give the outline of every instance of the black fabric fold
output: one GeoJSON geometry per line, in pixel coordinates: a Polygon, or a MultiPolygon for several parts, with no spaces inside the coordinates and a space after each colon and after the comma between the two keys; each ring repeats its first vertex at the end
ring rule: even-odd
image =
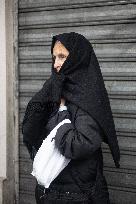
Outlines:
{"type": "Polygon", "coordinates": [[[106,90],[101,71],[98,61],[93,48],[91,44],[85,37],[80,34],[73,32],[69,33],[65,33],[53,36],[51,48],[51,52],[53,55],[53,49],[54,45],[57,40],[61,42],[68,50],[69,54],[66,60],[60,69],[59,73],[54,73],[56,72],[54,68],[54,61],[52,64],[51,77],[55,74],[54,83],[56,84],[61,77],[66,80],[63,80],[62,88],[60,85],[55,94],[60,96],[60,91],[62,97],[76,105],[85,111],[93,117],[99,124],[103,130],[104,134],[104,142],[108,144],[110,148],[116,167],[119,167],[120,153],[113,117],[109,99],[108,96],[107,90],[106,90]],[[64,78],[61,76],[65,76],[64,78]]]}

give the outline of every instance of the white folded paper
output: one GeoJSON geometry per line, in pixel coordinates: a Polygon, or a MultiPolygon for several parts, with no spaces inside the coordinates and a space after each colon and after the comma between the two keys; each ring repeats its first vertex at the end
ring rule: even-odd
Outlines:
{"type": "Polygon", "coordinates": [[[54,128],[43,142],[36,155],[33,162],[33,169],[31,174],[36,178],[39,184],[45,186],[43,187],[48,188],[51,183],[59,174],[68,164],[70,161],[71,160],[62,155],[56,147],[54,138],[59,127],[66,123],[70,123],[72,122],[68,119],[65,119],[61,122],[54,128]]]}

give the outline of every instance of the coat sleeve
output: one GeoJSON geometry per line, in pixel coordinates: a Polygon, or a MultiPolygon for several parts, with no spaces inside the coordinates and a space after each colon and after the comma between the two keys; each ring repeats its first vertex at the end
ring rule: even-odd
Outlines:
{"type": "Polygon", "coordinates": [[[64,124],[58,128],[55,138],[55,142],[56,146],[63,155],[68,158],[73,159],[81,159],[90,157],[95,151],[101,147],[102,139],[102,130],[98,124],[89,114],[82,110],[83,109],[78,108],[76,115],[75,122],[74,126],[72,123],[64,124]]]}
{"type": "Polygon", "coordinates": [[[25,142],[29,142],[32,146],[33,145],[37,138],[38,138],[42,131],[42,128],[45,122],[46,122],[47,112],[47,107],[39,101],[35,101],[33,97],[29,102],[27,106],[26,110],[22,124],[23,141],[25,142]]]}
{"type": "Polygon", "coordinates": [[[48,102],[47,104],[47,93],[43,85],[43,88],[32,97],[27,106],[26,109],[22,124],[22,127],[23,141],[27,148],[30,154],[31,160],[34,156],[37,149],[38,150],[40,144],[42,139],[41,137],[44,125],[47,123],[49,115],[54,107],[54,103],[48,102]]]}
{"type": "Polygon", "coordinates": [[[31,159],[33,160],[37,151],[39,147],[41,142],[41,138],[40,137],[42,133],[42,131],[45,121],[46,123],[47,110],[45,105],[43,104],[34,100],[34,98],[32,98],[28,104],[26,110],[24,118],[22,124],[23,142],[27,148],[28,151],[31,159]]]}
{"type": "Polygon", "coordinates": [[[43,127],[45,126],[48,121],[50,115],[54,109],[55,108],[60,104],[61,90],[63,86],[62,85],[65,79],[65,76],[61,74],[54,73],[44,84],[41,90],[35,94],[29,102],[27,106],[24,118],[22,124],[23,141],[26,146],[27,146],[29,153],[31,153],[33,148],[37,150],[42,140],[41,136],[42,136],[43,127]]]}
{"type": "Polygon", "coordinates": [[[62,75],[59,75],[54,73],[43,85],[42,89],[33,96],[31,100],[30,100],[26,109],[26,110],[22,125],[22,130],[24,137],[24,142],[29,140],[30,142],[35,141],[36,138],[41,134],[43,125],[47,123],[49,116],[54,109],[55,108],[60,104],[60,92],[59,94],[56,90],[61,90],[62,85],[65,79],[66,78],[62,75]]]}

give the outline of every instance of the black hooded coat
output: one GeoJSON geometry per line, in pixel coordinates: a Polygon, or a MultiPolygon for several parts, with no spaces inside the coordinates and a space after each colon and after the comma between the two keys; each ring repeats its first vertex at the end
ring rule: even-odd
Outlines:
{"type": "MultiPolygon", "coordinates": [[[[52,41],[51,52],[53,54],[53,48],[56,40],[60,41],[66,48],[69,52],[69,55],[58,73],[54,70],[54,62],[52,57],[52,65],[51,76],[45,83],[40,91],[32,98],[28,104],[23,122],[23,139],[30,153],[32,160],[34,156],[34,150],[38,149],[43,139],[43,127],[45,127],[51,115],[59,106],[61,97],[65,98],[68,106],[73,108],[68,108],[72,115],[77,107],[81,111],[80,115],[83,111],[88,117],[84,118],[79,122],[84,124],[83,120],[85,119],[93,121],[93,129],[99,132],[103,141],[109,145],[116,167],[119,167],[120,153],[110,104],[107,92],[104,83],[99,64],[91,44],[85,37],[77,33],[72,32],[70,33],[65,33],[54,36],[52,41]]],[[[79,163],[84,164],[81,168],[85,169],[88,162],[85,163],[86,159],[91,159],[92,164],[94,160],[99,160],[99,172],[97,167],[97,174],[94,181],[98,180],[95,184],[95,193],[93,193],[93,197],[94,203],[101,204],[109,203],[108,198],[108,193],[106,189],[105,194],[101,193],[103,188],[107,189],[107,185],[103,175],[103,162],[101,148],[94,149],[93,154],[82,158],[82,153],[77,155],[79,157],[74,157],[74,148],[67,138],[69,137],[66,133],[70,134],[70,124],[65,124],[58,130],[58,137],[56,137],[56,144],[62,154],[72,159],[74,163],[74,166],[80,166],[79,163]],[[70,148],[72,152],[68,152],[70,148]],[[102,189],[100,187],[103,185],[102,189]],[[67,140],[65,144],[65,140],[67,140]]],[[[91,187],[94,182],[84,185],[80,181],[82,191],[89,189],[88,185],[91,187]]],[[[60,186],[62,177],[58,179],[56,183],[60,186]]],[[[64,117],[72,118],[67,112],[64,117]]],[[[71,141],[76,141],[73,135],[71,141]]],[[[83,152],[80,148],[78,151],[83,152]]],[[[84,145],[87,141],[83,141],[84,145]]],[[[71,185],[69,189],[73,189],[71,185]]],[[[75,172],[73,177],[76,177],[75,172]]],[[[53,182],[54,186],[57,185],[53,182]]],[[[57,189],[61,189],[56,187],[55,187],[57,189]]],[[[91,201],[87,203],[92,203],[91,201]]],[[[83,132],[89,131],[87,130],[83,132]]]]}

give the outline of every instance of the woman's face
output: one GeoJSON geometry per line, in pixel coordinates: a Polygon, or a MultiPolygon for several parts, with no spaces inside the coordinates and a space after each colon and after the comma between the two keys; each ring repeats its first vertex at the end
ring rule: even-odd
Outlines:
{"type": "Polygon", "coordinates": [[[69,52],[60,41],[56,41],[56,42],[53,49],[53,55],[54,63],[54,67],[57,71],[58,73],[61,68],[66,59],[69,54],[69,52]]]}

